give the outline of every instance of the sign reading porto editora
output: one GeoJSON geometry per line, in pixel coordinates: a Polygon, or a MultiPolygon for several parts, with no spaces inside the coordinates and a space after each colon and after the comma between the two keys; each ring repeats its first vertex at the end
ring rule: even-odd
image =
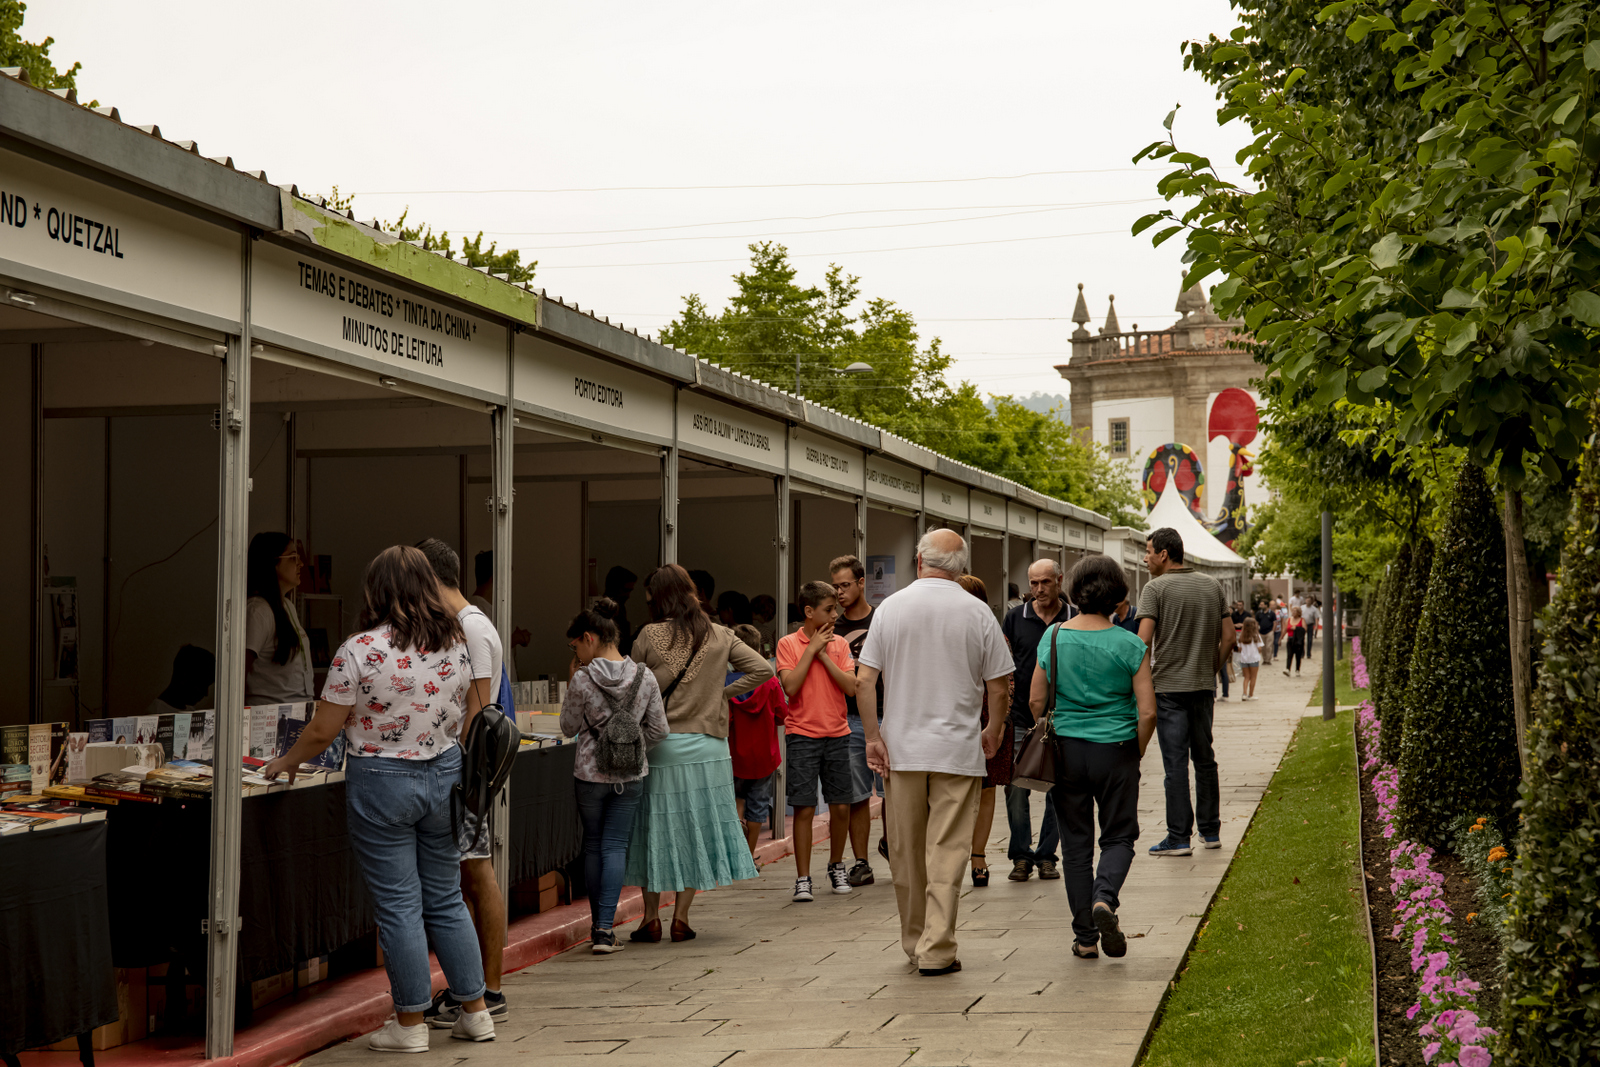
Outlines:
{"type": "Polygon", "coordinates": [[[558,345],[532,333],[520,333],[515,340],[514,395],[519,408],[558,421],[619,436],[663,444],[672,442],[674,387],[669,383],[558,345]]]}

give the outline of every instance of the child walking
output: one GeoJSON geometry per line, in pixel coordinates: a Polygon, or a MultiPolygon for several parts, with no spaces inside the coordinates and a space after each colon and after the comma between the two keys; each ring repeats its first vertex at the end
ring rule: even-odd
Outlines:
{"type": "MultiPolygon", "coordinates": [[[[773,773],[781,762],[776,726],[786,720],[787,710],[782,685],[775,675],[752,691],[730,700],[729,745],[733,766],[736,803],[750,849],[754,853],[762,824],[770,819],[773,800],[773,773]]],[[[734,635],[759,654],[762,642],[761,632],[752,624],[739,624],[733,627],[734,635]]],[[[726,684],[731,685],[743,676],[742,671],[727,674],[726,684]]]]}
{"type": "Polygon", "coordinates": [[[1259,625],[1254,618],[1247,618],[1244,622],[1237,651],[1242,679],[1242,700],[1255,700],[1255,692],[1258,675],[1263,660],[1265,645],[1260,632],[1259,625]]]}
{"type": "Polygon", "coordinates": [[[830,814],[830,857],[828,875],[833,893],[846,894],[852,891],[842,856],[848,836],[852,780],[847,702],[856,692],[855,666],[844,639],[833,635],[837,606],[835,588],[827,582],[811,581],[801,587],[797,600],[804,616],[802,629],[779,639],[775,664],[790,706],[787,721],[787,801],[794,809],[796,880],[792,898],[796,903],[814,900],[810,866],[812,846],[812,821],[815,814],[819,779],[830,814]]]}

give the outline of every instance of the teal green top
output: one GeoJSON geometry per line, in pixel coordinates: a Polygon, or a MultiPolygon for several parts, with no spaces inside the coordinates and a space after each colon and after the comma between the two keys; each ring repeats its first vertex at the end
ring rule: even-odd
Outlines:
{"type": "MultiPolygon", "coordinates": [[[[1141,638],[1117,625],[1103,630],[1075,630],[1062,627],[1056,633],[1056,684],[1054,729],[1058,735],[1099,743],[1116,743],[1136,738],[1138,710],[1132,684],[1147,651],[1141,638]]],[[[1049,674],[1049,630],[1038,647],[1038,666],[1049,674]]]]}

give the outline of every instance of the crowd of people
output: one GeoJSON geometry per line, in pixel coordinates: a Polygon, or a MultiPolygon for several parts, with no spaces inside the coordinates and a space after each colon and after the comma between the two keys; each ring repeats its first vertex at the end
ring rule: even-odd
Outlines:
{"type": "MultiPolygon", "coordinates": [[[[1245,700],[1283,643],[1295,668],[1317,623],[1317,603],[1229,604],[1218,581],[1185,565],[1181,536],[1158,529],[1146,541],[1147,581],[1134,604],[1121,566],[1105,556],[1086,556],[1066,575],[1053,558],[1035,561],[998,620],[961,535],[937,528],[918,540],[915,581],[875,606],[867,600],[863,562],[847,554],[797,591],[792,625],[776,633],[776,604],[715,591],[709,575],[669,563],[643,579],[648,622],[634,626],[625,609],[639,578],[614,567],[603,595],[573,618],[561,731],[575,741],[573,790],[583,831],[593,953],[610,954],[630,944],[692,941],[691,910],[698,892],[754,877],[759,831],[782,802],[793,812],[794,903],[875,884],[869,837],[874,797],[883,798],[883,833],[877,848],[894,886],[904,953],[923,976],[961,970],[956,932],[963,881],[988,886],[987,842],[1004,788],[1011,881],[1063,880],[1078,959],[1125,955],[1119,900],[1139,835],[1140,758],[1155,737],[1164,765],[1165,827],[1150,856],[1184,856],[1221,845],[1218,769],[1212,742],[1217,687],[1237,665],[1245,700]],[[624,940],[615,927],[623,887],[643,891],[643,918],[624,940]],[[813,817],[826,808],[829,858],[819,880],[812,871],[813,817]],[[1047,800],[1035,835],[1030,796],[1044,787],[1047,800]],[[674,894],[670,921],[663,927],[660,894],[674,894]],[[786,795],[773,795],[780,762],[786,795]]],[[[262,772],[286,776],[343,737],[351,838],[374,902],[396,1015],[369,1043],[380,1051],[424,1051],[430,1026],[465,1040],[488,1041],[508,1009],[499,985],[506,912],[487,850],[495,828],[451,812],[450,789],[463,776],[463,745],[475,716],[505,701],[510,664],[484,609],[462,593],[460,559],[445,542],[432,540],[382,551],[366,570],[360,628],[335,651],[313,715],[294,746],[262,772]],[[445,972],[446,990],[431,994],[429,946],[445,972]]],[[[283,600],[300,578],[299,549],[283,535],[263,534],[251,545],[246,688],[259,699],[311,700],[306,635],[283,600]]]]}

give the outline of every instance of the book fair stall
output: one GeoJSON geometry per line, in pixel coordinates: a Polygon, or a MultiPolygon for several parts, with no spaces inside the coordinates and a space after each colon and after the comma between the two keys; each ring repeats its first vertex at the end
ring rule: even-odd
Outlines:
{"type": "Polygon", "coordinates": [[[21,478],[0,527],[12,580],[0,584],[0,626],[11,649],[27,649],[27,683],[11,686],[0,710],[0,917],[8,963],[0,990],[0,1050],[102,1048],[204,1023],[205,1057],[230,1056],[254,1009],[330,977],[375,966],[373,912],[345,835],[342,751],[332,749],[292,785],[266,782],[257,769],[292,745],[314,706],[246,701],[244,633],[247,546],[258,533],[281,534],[304,566],[288,598],[318,687],[332,652],[357,623],[365,564],[384,547],[438,537],[460,554],[463,593],[485,608],[504,640],[524,741],[493,841],[497,873],[515,913],[546,910],[582,892],[571,748],[553,727],[570,657],[563,634],[572,613],[602,594],[623,601],[633,631],[647,620],[641,582],[656,565],[676,561],[704,576],[718,614],[782,635],[795,589],[844,553],[862,557],[874,604],[914,579],[916,537],[937,524],[966,533],[997,612],[1031,560],[1097,551],[1108,519],[960,464],[854,420],[654,342],[592,313],[423,249],[219,158],[7,74],[0,84],[0,434],[21,478]]]}

